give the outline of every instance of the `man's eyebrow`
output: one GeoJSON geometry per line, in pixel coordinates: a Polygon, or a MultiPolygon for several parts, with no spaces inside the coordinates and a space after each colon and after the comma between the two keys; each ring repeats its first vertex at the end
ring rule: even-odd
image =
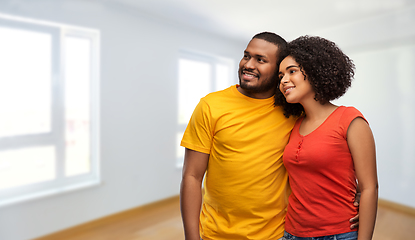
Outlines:
{"type": "MultiPolygon", "coordinates": [[[[260,58],[267,58],[267,56],[258,54],[256,54],[255,57],[260,58]]],[[[251,54],[249,52],[245,50],[244,53],[247,54],[251,54]]]]}
{"type": "Polygon", "coordinates": [[[267,56],[258,54],[254,56],[257,56],[255,57],[262,58],[267,58],[267,56]]]}

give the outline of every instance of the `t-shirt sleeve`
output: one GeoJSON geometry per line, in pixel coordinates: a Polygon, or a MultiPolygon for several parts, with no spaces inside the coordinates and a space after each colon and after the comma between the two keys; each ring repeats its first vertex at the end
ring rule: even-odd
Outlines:
{"type": "Polygon", "coordinates": [[[213,134],[212,119],[210,108],[208,104],[202,99],[201,99],[194,111],[191,118],[185,131],[180,145],[189,149],[203,153],[210,154],[210,150],[212,145],[213,134]]]}
{"type": "Polygon", "coordinates": [[[340,124],[343,134],[343,136],[346,140],[347,136],[347,132],[348,128],[353,120],[359,117],[368,122],[360,111],[353,107],[347,107],[344,112],[340,120],[340,124]]]}

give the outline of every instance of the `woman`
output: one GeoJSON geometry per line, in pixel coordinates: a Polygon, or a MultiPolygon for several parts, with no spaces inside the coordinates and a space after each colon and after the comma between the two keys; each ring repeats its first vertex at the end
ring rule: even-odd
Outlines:
{"type": "Polygon", "coordinates": [[[283,159],[288,172],[292,193],[289,198],[284,237],[291,240],[316,239],[350,239],[367,240],[372,239],[376,216],[377,206],[377,181],[375,145],[372,133],[366,120],[360,112],[353,107],[337,106],[329,102],[342,96],[350,86],[354,75],[354,64],[334,43],[323,38],[318,37],[302,36],[289,43],[279,70],[280,85],[275,97],[275,105],[284,107],[284,114],[288,117],[292,115],[299,117],[292,131],[289,142],[285,149],[283,159]],[[349,229],[349,219],[357,214],[357,209],[353,204],[353,200],[356,190],[356,179],[361,192],[359,211],[359,231],[349,229]]]}

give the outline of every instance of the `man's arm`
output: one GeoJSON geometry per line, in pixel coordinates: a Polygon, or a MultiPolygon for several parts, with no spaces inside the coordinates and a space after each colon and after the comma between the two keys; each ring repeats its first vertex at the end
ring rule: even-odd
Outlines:
{"type": "Polygon", "coordinates": [[[181,184],[180,191],[180,201],[181,211],[185,235],[185,240],[200,240],[199,231],[199,220],[202,201],[202,195],[201,188],[203,179],[207,166],[209,158],[209,154],[207,154],[191,150],[186,148],[185,153],[183,171],[181,184]]]}
{"type": "MultiPolygon", "coordinates": [[[[357,213],[357,215],[350,219],[349,222],[351,223],[350,228],[351,229],[357,228],[359,225],[359,213],[357,213]]],[[[360,189],[359,184],[357,184],[355,198],[354,202],[354,206],[359,207],[360,201],[361,192],[360,189]]]]}

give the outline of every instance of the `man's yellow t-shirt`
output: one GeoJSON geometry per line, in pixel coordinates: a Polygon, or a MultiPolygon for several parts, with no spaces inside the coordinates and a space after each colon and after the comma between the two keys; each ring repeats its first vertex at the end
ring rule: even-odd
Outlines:
{"type": "Polygon", "coordinates": [[[285,216],[289,191],[288,176],[282,161],[283,150],[288,142],[290,132],[295,122],[294,118],[285,118],[281,108],[273,106],[274,98],[262,99],[254,99],[241,94],[237,89],[238,84],[227,89],[209,94],[201,100],[195,109],[182,139],[181,146],[203,153],[210,154],[204,185],[205,191],[200,219],[200,233],[203,240],[235,240],[240,239],[273,240],[283,236],[285,216]]]}

